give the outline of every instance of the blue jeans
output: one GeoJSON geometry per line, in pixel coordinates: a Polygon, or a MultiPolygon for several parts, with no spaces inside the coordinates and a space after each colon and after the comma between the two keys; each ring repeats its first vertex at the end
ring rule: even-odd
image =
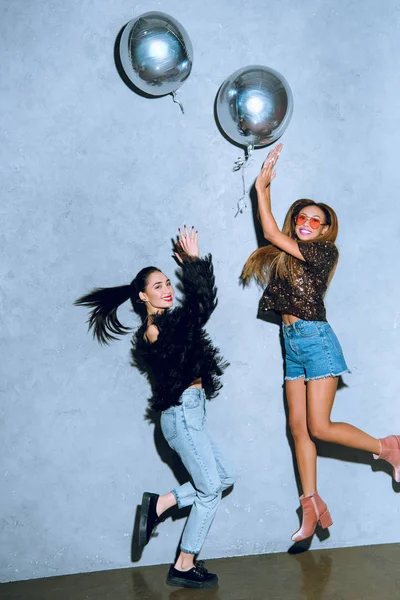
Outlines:
{"type": "Polygon", "coordinates": [[[191,477],[193,484],[188,482],[173,490],[179,508],[192,506],[183,534],[181,544],[181,551],[195,555],[199,553],[212,523],[221,498],[222,491],[235,483],[235,473],[229,461],[222,454],[219,448],[211,438],[206,424],[206,399],[204,389],[188,388],[182,394],[179,405],[171,407],[161,413],[161,428],[164,436],[170,447],[177,452],[191,477]]]}
{"type": "Polygon", "coordinates": [[[285,349],[285,380],[294,380],[303,378],[307,381],[316,379],[339,376],[349,371],[344,358],[342,349],[336,336],[328,322],[299,320],[289,325],[282,324],[285,349]]]}

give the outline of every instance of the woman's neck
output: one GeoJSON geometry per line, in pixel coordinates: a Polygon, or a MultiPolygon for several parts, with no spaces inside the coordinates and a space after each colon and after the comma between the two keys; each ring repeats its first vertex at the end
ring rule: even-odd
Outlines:
{"type": "Polygon", "coordinates": [[[161,314],[166,310],[164,309],[153,309],[155,310],[148,309],[147,314],[146,320],[151,320],[151,319],[154,315],[161,314]]]}

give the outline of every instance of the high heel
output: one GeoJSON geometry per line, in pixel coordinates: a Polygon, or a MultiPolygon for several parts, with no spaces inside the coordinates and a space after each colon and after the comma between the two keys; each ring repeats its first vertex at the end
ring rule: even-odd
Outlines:
{"type": "Polygon", "coordinates": [[[319,522],[320,526],[324,529],[326,529],[329,527],[333,524],[331,516],[328,509],[320,517],[319,522]]]}
{"type": "Polygon", "coordinates": [[[295,533],[293,535],[291,539],[296,542],[309,538],[314,534],[317,523],[319,523],[323,529],[330,527],[333,523],[327,506],[319,496],[318,492],[306,497],[302,496],[300,497],[303,513],[302,524],[299,530],[295,533]]]}
{"type": "Polygon", "coordinates": [[[393,477],[396,482],[400,483],[400,436],[391,435],[379,440],[380,446],[380,455],[373,454],[374,459],[381,459],[385,460],[392,465],[393,469],[393,477]]]}

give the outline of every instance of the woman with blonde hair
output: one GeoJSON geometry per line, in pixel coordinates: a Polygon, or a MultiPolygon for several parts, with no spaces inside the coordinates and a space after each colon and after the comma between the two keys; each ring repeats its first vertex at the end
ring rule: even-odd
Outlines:
{"type": "Polygon", "coordinates": [[[317,455],[314,438],[372,452],[375,459],[384,459],[393,466],[393,477],[400,483],[400,437],[393,435],[378,440],[348,423],[332,422],[330,417],[338,382],[338,377],[348,371],[339,341],[327,320],[323,298],[338,262],[338,252],[335,243],[338,232],[338,219],[333,209],[325,204],[305,199],[294,201],[287,214],[282,231],[278,227],[271,210],[270,185],[276,174],[274,168],[282,148],[280,143],[269,153],[256,182],[259,216],[265,238],[271,243],[253,252],[244,266],[241,277],[244,285],[254,278],[259,284],[268,284],[263,294],[260,307],[261,312],[273,310],[281,314],[285,354],[285,387],[289,410],[289,425],[294,440],[296,457],[303,493],[300,499],[303,511],[302,526],[291,538],[295,543],[313,536],[318,521],[324,529],[333,524],[326,504],[317,493],[316,468],[317,455]]]}

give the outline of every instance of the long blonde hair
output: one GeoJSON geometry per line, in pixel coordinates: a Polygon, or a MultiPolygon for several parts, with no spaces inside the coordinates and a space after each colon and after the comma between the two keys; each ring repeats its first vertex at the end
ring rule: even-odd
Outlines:
{"type": "MultiPolygon", "coordinates": [[[[240,278],[243,285],[249,284],[251,279],[255,279],[258,284],[264,286],[266,285],[270,276],[276,278],[294,280],[297,259],[279,248],[270,243],[266,246],[259,248],[250,255],[243,268],[240,278]]],[[[318,237],[318,241],[328,241],[334,243],[337,237],[338,231],[338,220],[335,212],[329,205],[322,203],[317,203],[309,199],[299,199],[292,204],[287,213],[282,230],[282,232],[293,239],[297,239],[295,231],[295,221],[298,214],[307,206],[316,206],[322,210],[326,219],[326,224],[330,226],[327,231],[318,237]]],[[[329,282],[332,277],[337,264],[335,264],[330,273],[329,282]]]]}

